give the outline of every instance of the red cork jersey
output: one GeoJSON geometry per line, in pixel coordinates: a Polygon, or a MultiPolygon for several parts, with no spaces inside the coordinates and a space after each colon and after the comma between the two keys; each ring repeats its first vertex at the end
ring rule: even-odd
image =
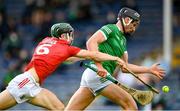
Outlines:
{"type": "Polygon", "coordinates": [[[63,62],[68,58],[77,54],[80,50],[80,48],[72,46],[69,45],[67,41],[58,39],[58,38],[51,37],[47,37],[41,41],[35,49],[33,56],[30,62],[26,67],[25,69],[26,71],[33,67],[34,67],[39,78],[41,83],[50,75],[51,75],[54,70],[63,62]]]}

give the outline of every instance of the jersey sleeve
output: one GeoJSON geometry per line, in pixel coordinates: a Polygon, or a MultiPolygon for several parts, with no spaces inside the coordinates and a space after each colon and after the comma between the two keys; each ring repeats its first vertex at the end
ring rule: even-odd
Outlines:
{"type": "Polygon", "coordinates": [[[125,47],[123,49],[125,54],[126,52],[127,54],[127,48],[125,47]]]}
{"type": "Polygon", "coordinates": [[[101,31],[101,32],[105,38],[105,40],[109,39],[107,38],[111,36],[109,36],[112,32],[112,30],[107,26],[109,25],[106,25],[102,27],[99,31],[101,31]]]}
{"type": "Polygon", "coordinates": [[[77,47],[73,46],[70,46],[68,50],[71,56],[73,56],[77,54],[81,49],[77,47]]]}

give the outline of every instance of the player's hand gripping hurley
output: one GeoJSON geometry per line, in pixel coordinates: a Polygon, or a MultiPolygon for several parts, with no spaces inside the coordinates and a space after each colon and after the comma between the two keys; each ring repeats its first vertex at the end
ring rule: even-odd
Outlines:
{"type": "Polygon", "coordinates": [[[149,89],[157,94],[159,94],[159,91],[157,89],[146,83],[142,80],[133,72],[125,65],[120,63],[123,63],[121,62],[117,63],[122,67],[120,68],[124,68],[126,70],[136,78],[149,88],[149,89]]]}
{"type": "Polygon", "coordinates": [[[151,90],[157,94],[159,94],[159,91],[157,89],[146,83],[141,79],[133,72],[126,67],[125,69],[130,73],[136,78],[144,84],[151,90]]]}
{"type": "MultiPolygon", "coordinates": [[[[116,84],[128,92],[136,101],[142,105],[144,105],[149,104],[152,100],[154,96],[154,93],[152,93],[156,91],[157,94],[160,92],[156,90],[154,91],[155,90],[149,91],[144,91],[138,90],[131,88],[128,87],[122,84],[108,73],[106,77],[105,77],[106,79],[111,81],[112,82],[116,84]]],[[[98,71],[97,68],[93,67],[92,65],[81,62],[80,65],[81,66],[85,66],[83,67],[89,68],[96,72],[98,71]]],[[[149,86],[148,88],[150,88],[149,86]]]]}

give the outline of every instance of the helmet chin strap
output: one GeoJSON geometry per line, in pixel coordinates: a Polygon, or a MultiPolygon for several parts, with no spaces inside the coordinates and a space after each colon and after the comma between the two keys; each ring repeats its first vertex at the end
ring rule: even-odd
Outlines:
{"type": "Polygon", "coordinates": [[[126,33],[125,28],[124,26],[128,26],[132,21],[132,20],[131,18],[127,24],[126,25],[125,19],[121,17],[120,19],[122,26],[124,34],[128,35],[128,33],[126,33]]]}
{"type": "Polygon", "coordinates": [[[120,21],[123,29],[124,35],[126,33],[125,30],[123,21],[125,20],[122,20],[122,17],[120,17],[120,21]]]}
{"type": "Polygon", "coordinates": [[[68,42],[70,42],[70,40],[69,33],[66,33],[66,37],[68,42]]]}
{"type": "Polygon", "coordinates": [[[60,35],[62,36],[58,38],[61,39],[63,39],[68,41],[69,43],[70,39],[69,34],[67,33],[62,34],[64,35],[60,35]]]}
{"type": "Polygon", "coordinates": [[[67,41],[68,41],[71,46],[73,42],[73,41],[70,36],[71,36],[70,33],[66,33],[67,41]]]}
{"type": "Polygon", "coordinates": [[[59,39],[63,40],[67,40],[65,41],[69,42],[70,45],[72,45],[73,41],[71,38],[71,37],[70,33],[64,33],[63,36],[62,34],[60,38],[59,36],[59,39]]]}
{"type": "Polygon", "coordinates": [[[126,19],[122,18],[123,25],[128,26],[132,21],[132,19],[129,19],[128,23],[126,25],[125,20],[126,19]]]}

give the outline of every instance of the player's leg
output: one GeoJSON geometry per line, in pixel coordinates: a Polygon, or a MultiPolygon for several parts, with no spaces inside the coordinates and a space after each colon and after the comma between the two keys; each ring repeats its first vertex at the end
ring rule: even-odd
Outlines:
{"type": "Polygon", "coordinates": [[[74,110],[84,110],[95,98],[95,97],[92,92],[91,92],[89,88],[85,87],[80,87],[71,98],[66,108],[65,107],[65,111],[74,110]]]}
{"type": "Polygon", "coordinates": [[[39,106],[50,110],[63,110],[64,108],[64,104],[59,100],[55,94],[48,90],[43,88],[39,94],[38,94],[33,98],[28,101],[28,103],[32,104],[33,105],[39,106]]]}
{"type": "Polygon", "coordinates": [[[18,85],[21,81],[22,79],[23,81],[24,76],[25,75],[21,74],[15,77],[15,78],[10,81],[6,89],[5,91],[4,89],[4,91],[0,93],[0,109],[7,109],[19,103],[20,103],[19,95],[23,94],[19,92],[21,92],[19,88],[17,87],[17,83],[18,85]]]}
{"type": "Polygon", "coordinates": [[[100,94],[108,98],[112,101],[119,105],[121,107],[125,110],[136,110],[138,109],[136,104],[134,100],[130,94],[129,94],[124,90],[118,86],[112,83],[113,84],[110,84],[101,91],[100,94]]]}
{"type": "Polygon", "coordinates": [[[6,90],[4,90],[4,91],[0,93],[0,110],[7,109],[11,107],[12,107],[17,104],[17,103],[13,96],[6,90]]]}
{"type": "Polygon", "coordinates": [[[88,84],[87,82],[87,78],[91,78],[97,75],[95,72],[89,69],[86,69],[83,74],[81,80],[80,88],[77,90],[70,100],[66,108],[65,109],[66,111],[71,110],[82,110],[86,108],[95,98],[94,94],[93,94],[91,89],[90,89],[88,84]]]}
{"type": "Polygon", "coordinates": [[[4,95],[8,95],[11,94],[16,102],[18,103],[22,103],[28,101],[32,104],[35,105],[43,107],[47,109],[63,109],[64,107],[64,106],[60,100],[51,92],[45,89],[41,88],[37,82],[36,82],[34,78],[29,72],[25,72],[25,73],[19,75],[14,78],[9,84],[6,90],[10,93],[4,92],[3,93],[4,95]]]}

